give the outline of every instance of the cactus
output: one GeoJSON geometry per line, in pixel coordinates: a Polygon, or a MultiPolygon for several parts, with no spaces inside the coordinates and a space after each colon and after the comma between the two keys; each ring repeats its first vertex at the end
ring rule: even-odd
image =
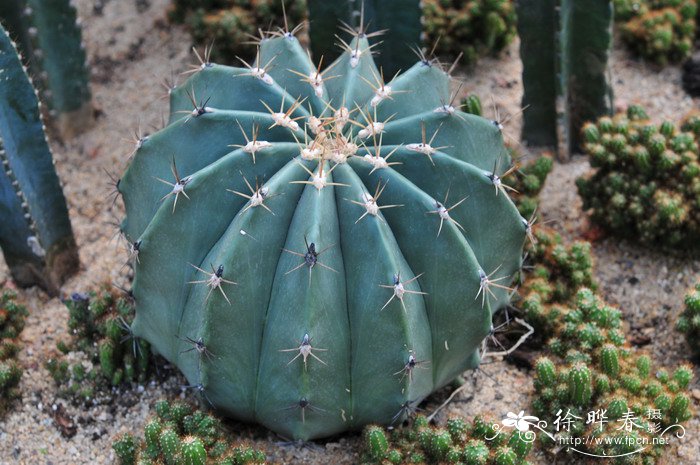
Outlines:
{"type": "Polygon", "coordinates": [[[20,396],[18,387],[23,371],[14,359],[19,351],[19,336],[24,327],[26,317],[28,313],[25,307],[16,303],[16,295],[10,291],[2,289],[0,296],[0,414],[4,413],[12,402],[20,396]]]}
{"type": "Polygon", "coordinates": [[[677,329],[684,334],[694,356],[700,359],[700,281],[685,297],[685,308],[677,323],[677,329]]]}
{"type": "Polygon", "coordinates": [[[89,84],[89,71],[86,64],[86,57],[76,10],[68,0],[4,0],[0,10],[0,20],[3,20],[11,35],[18,43],[23,55],[28,59],[31,71],[39,88],[43,101],[47,103],[49,111],[61,135],[65,138],[69,138],[89,127],[93,119],[93,114],[89,84]]]}
{"type": "Polygon", "coordinates": [[[338,58],[342,51],[336,46],[337,38],[349,45],[356,29],[366,36],[373,50],[381,41],[381,51],[376,58],[376,66],[384,71],[387,77],[408,69],[415,63],[415,55],[411,48],[419,48],[422,42],[421,2],[417,0],[349,0],[341,2],[331,2],[324,0],[308,0],[309,12],[309,33],[311,50],[317,60],[324,56],[324,63],[330,63],[338,58]],[[346,25],[339,35],[337,29],[340,23],[346,25]]]}
{"type": "Polygon", "coordinates": [[[68,325],[73,337],[70,343],[60,342],[56,345],[61,352],[78,351],[85,353],[92,367],[88,372],[81,362],[71,365],[59,356],[50,358],[46,365],[60,389],[61,394],[67,397],[85,401],[92,401],[97,393],[108,391],[111,387],[130,382],[145,382],[152,366],[149,343],[134,337],[130,327],[134,314],[133,304],[126,298],[118,295],[105,286],[98,291],[86,295],[75,293],[65,303],[68,308],[70,317],[68,325]]]}
{"type": "Polygon", "coordinates": [[[138,440],[130,433],[125,434],[115,440],[112,446],[117,456],[119,465],[135,465],[145,463],[161,463],[169,465],[203,465],[207,464],[228,465],[263,465],[266,460],[264,453],[241,444],[233,443],[227,439],[221,422],[215,417],[193,409],[186,404],[160,401],[155,406],[156,416],[148,421],[144,428],[144,440],[138,440]]]}
{"type": "MultiPolygon", "coordinates": [[[[259,29],[272,29],[283,26],[283,2],[278,0],[238,0],[210,1],[176,0],[169,12],[170,21],[180,23],[185,23],[191,32],[196,45],[208,47],[212,45],[209,59],[219,62],[236,62],[238,57],[250,60],[250,47],[243,44],[258,34],[259,29]]],[[[284,6],[288,21],[299,24],[306,15],[306,0],[285,0],[284,6]]]]}
{"type": "Polygon", "coordinates": [[[473,423],[469,424],[459,417],[448,418],[445,428],[430,426],[424,416],[418,416],[411,427],[395,429],[389,433],[377,425],[366,426],[364,434],[364,445],[360,463],[367,465],[374,464],[401,464],[405,463],[489,465],[511,464],[516,465],[527,465],[526,459],[532,447],[532,442],[516,430],[508,434],[498,435],[495,439],[485,440],[494,436],[494,425],[485,421],[480,417],[476,417],[473,423]]]}
{"type": "Polygon", "coordinates": [[[691,53],[696,30],[696,16],[698,9],[696,0],[616,0],[615,5],[616,20],[624,21],[620,28],[623,41],[638,55],[662,65],[671,62],[678,62],[688,57],[691,53]]]}
{"type": "Polygon", "coordinates": [[[64,196],[54,168],[51,152],[44,134],[37,98],[15,48],[5,31],[0,26],[0,69],[5,77],[0,90],[0,158],[4,168],[0,173],[0,202],[3,212],[0,242],[6,261],[14,279],[20,286],[40,285],[54,295],[63,280],[78,269],[78,257],[64,196]]]}
{"type": "Polygon", "coordinates": [[[257,62],[244,69],[207,64],[171,93],[171,124],[142,143],[119,184],[127,213],[122,229],[134,246],[136,316],[133,331],[181,369],[192,385],[200,386],[211,404],[237,418],[258,421],[288,437],[308,439],[376,423],[398,422],[420,400],[478,362],[478,348],[490,329],[491,313],[509,301],[508,284],[520,264],[527,224],[506,194],[500,178],[510,161],[499,128],[482,118],[460,112],[449,104],[449,76],[432,61],[421,61],[386,85],[374,64],[366,37],[359,32],[330,71],[339,77],[324,81],[292,33],[262,41],[257,62]]]}
{"type": "Polygon", "coordinates": [[[467,64],[474,64],[480,56],[497,53],[504,49],[513,39],[516,34],[516,18],[514,2],[510,0],[470,1],[449,0],[423,0],[424,29],[427,36],[427,43],[430,48],[437,43],[435,50],[438,55],[457,57],[461,52],[467,64]]]}
{"type": "Polygon", "coordinates": [[[578,189],[583,201],[583,208],[591,211],[591,220],[609,233],[641,243],[671,249],[682,247],[684,252],[697,253],[700,242],[700,199],[697,194],[700,183],[700,165],[698,161],[698,136],[693,131],[695,118],[690,118],[679,128],[667,121],[658,126],[649,121],[645,112],[640,107],[630,106],[625,114],[619,114],[612,118],[605,117],[584,126],[583,135],[586,141],[585,148],[595,172],[577,180],[578,189]]]}
{"type": "Polygon", "coordinates": [[[569,159],[567,154],[580,148],[579,130],[585,121],[610,113],[612,108],[612,95],[606,74],[607,65],[612,39],[612,6],[609,0],[598,0],[583,2],[570,0],[546,0],[523,0],[518,3],[518,29],[521,40],[520,54],[523,62],[523,82],[524,86],[523,107],[527,107],[524,117],[522,138],[532,145],[560,148],[559,157],[569,159]],[[557,105],[557,98],[561,99],[563,118],[559,120],[557,105]],[[559,139],[558,133],[563,134],[563,139],[559,139]]]}
{"type": "MultiPolygon", "coordinates": [[[[628,347],[621,329],[620,311],[607,306],[588,289],[581,288],[575,298],[575,305],[562,305],[559,310],[560,325],[556,326],[548,345],[552,357],[541,357],[535,364],[535,396],[532,407],[540,418],[554,418],[558,411],[570,412],[581,418],[572,425],[571,433],[580,436],[588,434],[595,437],[612,437],[633,438],[645,436],[650,446],[639,454],[640,463],[654,463],[664,447],[651,440],[664,428],[676,423],[681,424],[691,417],[689,398],[685,393],[692,379],[692,368],[685,365],[678,367],[671,377],[662,370],[655,372],[648,357],[628,347]],[[619,428],[626,417],[635,423],[631,431],[619,428]],[[603,412],[593,418],[589,412],[603,412]]],[[[606,443],[604,438],[599,446],[594,441],[584,444],[583,451],[600,455],[620,455],[625,453],[626,444],[606,443]]],[[[625,457],[617,457],[612,463],[626,464],[625,457]]]]}

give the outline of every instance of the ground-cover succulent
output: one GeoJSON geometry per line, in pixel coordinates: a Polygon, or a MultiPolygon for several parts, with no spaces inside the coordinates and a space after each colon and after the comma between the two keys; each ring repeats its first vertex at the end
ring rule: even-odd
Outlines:
{"type": "Polygon", "coordinates": [[[685,296],[685,308],[677,323],[677,327],[679,331],[685,334],[687,341],[691,348],[692,352],[695,357],[700,358],[700,282],[685,296]]]}
{"type": "Polygon", "coordinates": [[[363,436],[364,440],[361,464],[456,464],[479,465],[527,465],[526,459],[533,445],[532,441],[528,441],[516,430],[508,434],[496,435],[494,425],[477,416],[471,424],[459,417],[449,418],[444,427],[431,426],[424,416],[418,416],[410,427],[395,429],[389,432],[378,426],[369,426],[365,428],[363,436]]]}
{"type": "Polygon", "coordinates": [[[622,328],[620,311],[604,304],[591,290],[583,288],[577,292],[575,306],[560,306],[558,318],[560,322],[548,344],[551,355],[540,358],[535,365],[535,384],[536,396],[533,402],[534,413],[551,423],[556,418],[560,421],[554,424],[557,434],[581,438],[589,434],[602,442],[591,441],[579,446],[581,450],[592,454],[614,456],[614,463],[654,463],[666,446],[662,443],[654,442],[654,437],[674,435],[676,427],[691,418],[690,398],[686,392],[693,376],[693,370],[684,364],[671,373],[662,368],[654,368],[649,357],[628,346],[622,328]],[[639,451],[637,439],[648,442],[648,446],[639,451]],[[622,438],[617,443],[614,438],[622,438]]]}
{"type": "Polygon", "coordinates": [[[323,74],[291,33],[283,32],[261,41],[256,61],[239,69],[206,62],[185,83],[171,91],[171,122],[164,130],[140,141],[130,165],[119,184],[128,214],[121,228],[131,244],[135,275],[133,293],[136,301],[135,334],[151,342],[153,349],[178,366],[211,404],[237,419],[255,420],[288,437],[307,439],[361,427],[370,422],[397,423],[424,397],[479,362],[479,345],[490,330],[492,312],[509,301],[511,278],[520,267],[522,247],[529,227],[509,198],[500,178],[511,163],[498,125],[452,107],[448,74],[434,61],[423,59],[388,83],[374,64],[366,37],[360,32],[323,74]]]}
{"type": "Polygon", "coordinates": [[[516,19],[515,6],[513,0],[464,1],[458,0],[423,0],[423,21],[427,44],[430,49],[435,44],[435,51],[438,55],[446,57],[456,57],[461,53],[466,64],[474,64],[481,56],[497,53],[504,49],[513,39],[516,35],[516,19]]]}
{"type": "Polygon", "coordinates": [[[19,384],[22,374],[22,370],[15,359],[17,354],[20,349],[19,336],[24,327],[26,317],[28,313],[25,307],[17,303],[15,294],[11,291],[2,288],[0,296],[0,414],[4,413],[12,401],[19,397],[19,384]]]}
{"type": "Polygon", "coordinates": [[[146,423],[142,440],[128,432],[116,440],[112,446],[117,456],[119,465],[153,465],[157,464],[174,465],[261,465],[266,463],[265,454],[244,444],[235,444],[228,439],[220,421],[216,418],[182,403],[171,403],[167,401],[160,401],[154,406],[155,416],[146,423]]]}
{"type": "Polygon", "coordinates": [[[144,382],[151,366],[150,347],[148,343],[135,337],[131,331],[130,325],[134,316],[134,305],[128,298],[110,290],[106,286],[100,290],[86,294],[74,293],[65,303],[69,311],[68,325],[72,335],[69,342],[58,342],[58,349],[63,355],[57,355],[47,361],[47,366],[63,395],[83,401],[92,401],[99,392],[107,391],[112,387],[131,382],[144,382]],[[87,357],[71,364],[65,356],[70,352],[83,352],[87,357]]]}
{"type": "Polygon", "coordinates": [[[698,156],[697,124],[697,118],[689,118],[680,129],[673,122],[665,121],[659,125],[651,122],[644,110],[637,106],[630,106],[625,114],[619,114],[612,118],[604,117],[584,127],[585,148],[595,172],[576,181],[586,211],[590,209],[592,221],[605,230],[620,237],[633,239],[642,243],[670,248],[681,248],[689,252],[697,252],[700,241],[700,168],[698,156]]]}
{"type": "Polygon", "coordinates": [[[661,64],[679,61],[689,56],[692,50],[696,29],[697,0],[615,0],[615,6],[616,20],[623,22],[620,27],[622,38],[633,51],[643,57],[661,64]]]}

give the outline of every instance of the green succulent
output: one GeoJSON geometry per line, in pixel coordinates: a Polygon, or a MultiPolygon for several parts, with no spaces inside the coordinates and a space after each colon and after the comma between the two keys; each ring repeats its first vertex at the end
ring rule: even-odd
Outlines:
{"type": "Polygon", "coordinates": [[[26,308],[16,302],[16,295],[11,291],[2,288],[0,296],[0,414],[4,413],[13,401],[21,396],[18,387],[23,371],[15,359],[20,347],[19,336],[23,329],[28,312],[26,308]]]}
{"type": "Polygon", "coordinates": [[[677,328],[680,332],[684,333],[693,353],[695,357],[700,357],[700,282],[685,296],[685,308],[677,323],[677,328]]]}

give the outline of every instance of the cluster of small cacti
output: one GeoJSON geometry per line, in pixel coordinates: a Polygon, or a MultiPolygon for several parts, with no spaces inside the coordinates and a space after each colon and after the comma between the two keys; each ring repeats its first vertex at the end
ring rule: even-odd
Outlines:
{"type": "Polygon", "coordinates": [[[130,242],[135,274],[133,292],[137,306],[133,333],[149,341],[155,350],[180,368],[212,405],[239,419],[259,422],[288,437],[310,439],[376,423],[397,423],[422,399],[479,362],[479,348],[490,330],[492,313],[509,302],[509,285],[520,266],[528,222],[520,216],[500,179],[511,163],[499,126],[483,118],[463,113],[451,105],[450,76],[435,60],[424,58],[388,83],[375,65],[366,33],[360,28],[327,73],[320,72],[291,32],[261,40],[256,61],[237,69],[204,61],[185,83],[171,90],[171,120],[169,126],[139,142],[128,168],[118,185],[127,213],[121,229],[130,242]]]}
{"type": "Polygon", "coordinates": [[[28,64],[35,83],[61,135],[68,137],[80,132],[90,125],[92,118],[91,94],[89,86],[89,72],[86,62],[86,55],[82,41],[82,35],[76,11],[70,0],[4,0],[0,5],[0,19],[21,51],[28,64]]]}
{"type": "MultiPolygon", "coordinates": [[[[171,21],[185,23],[189,29],[197,45],[211,47],[211,59],[218,62],[238,62],[238,56],[248,60],[254,48],[247,45],[258,36],[260,30],[267,31],[283,26],[283,1],[279,0],[176,0],[169,14],[171,21]]],[[[306,16],[306,0],[283,0],[288,21],[298,25],[306,16]]]]}
{"type": "Polygon", "coordinates": [[[514,2],[510,0],[471,0],[467,1],[459,0],[423,0],[424,29],[427,36],[427,46],[431,49],[437,43],[435,50],[438,55],[455,57],[462,53],[466,64],[474,64],[481,56],[497,53],[505,48],[513,39],[516,35],[516,15],[514,2]]]}
{"type": "Polygon", "coordinates": [[[79,264],[77,250],[73,236],[65,200],[54,166],[51,151],[47,142],[39,109],[39,102],[16,48],[4,29],[0,25],[0,71],[3,77],[3,83],[0,87],[0,163],[0,203],[3,214],[0,224],[0,245],[14,281],[21,286],[40,285],[54,295],[65,278],[77,270],[79,264]]]}
{"type": "Polygon", "coordinates": [[[220,421],[216,418],[182,403],[170,403],[166,401],[158,401],[154,408],[156,415],[144,426],[144,439],[138,439],[128,432],[115,441],[112,446],[120,465],[263,465],[266,461],[265,454],[242,444],[233,444],[226,437],[220,421]]]}
{"type": "Polygon", "coordinates": [[[680,332],[684,333],[693,353],[695,357],[700,358],[700,281],[685,297],[685,310],[681,315],[677,323],[677,328],[680,332]]]}
{"type": "Polygon", "coordinates": [[[364,448],[361,460],[362,464],[379,464],[384,465],[397,464],[453,464],[476,465],[527,465],[526,459],[532,447],[532,441],[528,442],[525,437],[515,430],[507,434],[496,434],[494,425],[477,416],[471,425],[458,416],[448,419],[444,427],[431,426],[425,416],[417,416],[410,427],[395,429],[388,432],[381,427],[372,425],[365,428],[363,436],[364,440],[364,448]]]}
{"type": "Polygon", "coordinates": [[[19,335],[24,328],[25,320],[28,313],[25,307],[16,303],[16,296],[10,291],[3,289],[0,298],[0,414],[4,413],[12,401],[20,396],[18,387],[23,371],[14,359],[19,351],[19,335]]]}
{"type": "Polygon", "coordinates": [[[72,365],[60,356],[49,359],[46,365],[63,395],[86,401],[92,400],[98,392],[123,383],[145,381],[151,364],[150,347],[148,343],[133,336],[130,327],[134,314],[133,304],[126,298],[106,289],[102,289],[87,295],[74,293],[65,303],[69,311],[68,325],[73,337],[68,344],[61,342],[57,344],[59,351],[64,353],[79,351],[86,354],[86,363],[79,362],[72,365]]]}
{"type": "Polygon", "coordinates": [[[641,452],[634,462],[624,456],[631,444],[623,438],[623,443],[596,443],[592,441],[581,446],[584,451],[600,455],[619,456],[614,463],[652,463],[661,453],[663,446],[651,439],[665,433],[664,429],[675,424],[681,424],[691,418],[690,399],[686,392],[693,376],[692,367],[682,365],[671,374],[664,369],[653,370],[650,357],[638,353],[627,346],[622,327],[620,311],[606,305],[589,289],[581,288],[577,293],[575,306],[560,306],[559,324],[547,345],[553,357],[541,357],[535,364],[535,386],[536,396],[533,402],[534,413],[554,426],[559,434],[581,437],[587,434],[600,438],[621,437],[626,438],[646,437],[650,446],[641,452]]]}
{"type": "Polygon", "coordinates": [[[697,0],[615,0],[615,6],[616,20],[625,22],[621,26],[622,38],[635,53],[661,64],[669,62],[676,62],[688,57],[692,50],[696,29],[697,0]]]}
{"type": "Polygon", "coordinates": [[[585,210],[591,209],[591,219],[606,231],[650,245],[660,245],[668,248],[681,247],[688,251],[697,251],[700,244],[700,166],[698,162],[698,117],[690,118],[679,128],[668,120],[659,125],[650,122],[644,110],[637,106],[630,106],[625,114],[600,118],[595,124],[587,123],[583,130],[585,150],[596,173],[578,179],[577,184],[585,210]]]}
{"type": "Polygon", "coordinates": [[[590,243],[583,241],[578,241],[570,245],[563,244],[560,234],[541,226],[531,228],[532,240],[526,247],[523,282],[519,291],[520,300],[517,305],[524,313],[525,320],[535,328],[534,339],[543,342],[556,332],[557,326],[561,323],[562,307],[573,305],[577,290],[582,287],[593,289],[597,287],[592,275],[592,261],[590,243]]]}

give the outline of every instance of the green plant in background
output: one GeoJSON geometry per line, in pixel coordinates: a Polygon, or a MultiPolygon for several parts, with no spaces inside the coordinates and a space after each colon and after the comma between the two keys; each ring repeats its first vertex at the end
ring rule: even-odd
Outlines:
{"type": "Polygon", "coordinates": [[[0,6],[0,18],[28,62],[30,71],[57,128],[63,137],[69,138],[89,127],[93,119],[93,113],[89,83],[89,74],[76,11],[69,0],[4,0],[0,6]]]}
{"type": "Polygon", "coordinates": [[[182,403],[170,403],[166,401],[158,401],[154,408],[156,415],[144,426],[144,439],[137,439],[129,432],[115,440],[112,446],[117,456],[119,465],[149,465],[153,464],[180,465],[261,465],[266,463],[265,454],[242,444],[233,444],[227,439],[220,421],[213,417],[182,403]]]}
{"type": "Polygon", "coordinates": [[[375,57],[376,66],[382,70],[387,78],[410,68],[417,61],[413,49],[420,48],[423,33],[421,2],[417,0],[348,0],[342,1],[308,0],[309,12],[309,28],[310,46],[313,56],[317,61],[324,56],[324,64],[329,64],[338,58],[345,49],[351,48],[350,43],[355,35],[353,31],[358,30],[370,41],[366,50],[345,50],[354,54],[369,53],[381,50],[375,57]],[[339,24],[347,26],[338,31],[339,24]],[[343,47],[338,47],[338,40],[343,47]]]}
{"type": "Polygon", "coordinates": [[[518,4],[518,31],[521,41],[520,53],[523,64],[523,83],[524,87],[523,106],[528,108],[523,115],[523,140],[533,146],[548,146],[557,148],[561,158],[568,159],[568,153],[578,150],[581,144],[580,129],[585,122],[603,115],[610,114],[612,110],[612,93],[607,77],[607,64],[612,42],[612,5],[610,0],[593,0],[584,2],[573,0],[521,0],[518,4]]]}
{"type": "Polygon", "coordinates": [[[387,432],[379,426],[369,426],[365,428],[363,436],[364,440],[361,464],[449,464],[486,465],[527,465],[526,459],[532,447],[532,442],[527,442],[517,429],[508,434],[501,434],[491,440],[495,435],[494,425],[477,416],[471,424],[458,417],[449,418],[444,427],[431,426],[424,416],[418,416],[411,427],[397,429],[387,432]]]}
{"type": "MultiPolygon", "coordinates": [[[[197,45],[211,46],[211,60],[219,62],[237,62],[237,56],[249,60],[253,48],[246,44],[262,30],[275,30],[283,25],[283,2],[279,0],[176,0],[169,14],[171,21],[185,23],[192,34],[194,40],[197,45]]],[[[306,16],[306,0],[285,0],[284,5],[287,19],[290,23],[299,24],[306,16]]]]}
{"type": "Polygon", "coordinates": [[[423,15],[424,29],[427,36],[427,47],[432,48],[434,43],[438,43],[435,51],[438,55],[455,57],[462,53],[467,64],[473,64],[482,56],[489,54],[496,54],[505,48],[513,39],[516,35],[516,19],[515,6],[512,0],[463,1],[459,0],[423,0],[423,15]]]}
{"type": "Polygon", "coordinates": [[[449,105],[449,76],[432,61],[422,60],[387,84],[374,64],[366,36],[359,32],[329,72],[321,75],[292,33],[262,41],[257,61],[241,69],[206,63],[183,84],[171,92],[171,124],[141,143],[119,185],[128,212],[121,229],[134,245],[136,315],[133,332],[183,371],[215,407],[232,416],[261,423],[290,438],[307,439],[359,428],[370,422],[397,423],[423,398],[479,362],[479,346],[490,330],[492,312],[510,301],[507,286],[520,265],[527,224],[506,194],[500,178],[510,162],[499,128],[486,119],[463,113],[449,105]]]}
{"type": "Polygon", "coordinates": [[[8,408],[11,402],[20,396],[18,387],[22,374],[22,369],[14,360],[20,348],[19,341],[19,336],[24,327],[25,319],[28,315],[27,309],[23,306],[16,303],[16,297],[14,293],[3,288],[0,297],[0,414],[4,413],[8,408]]]}
{"type": "Polygon", "coordinates": [[[58,349],[65,354],[69,352],[80,351],[86,354],[88,365],[81,362],[72,365],[59,357],[48,359],[47,367],[60,389],[63,395],[86,401],[94,400],[96,394],[127,382],[145,382],[151,365],[150,348],[148,343],[133,336],[130,326],[134,316],[134,305],[126,298],[120,296],[105,288],[87,295],[75,293],[65,303],[69,311],[68,325],[73,337],[70,343],[59,342],[58,349]]]}
{"type": "Polygon", "coordinates": [[[0,172],[0,243],[8,266],[15,282],[21,286],[40,285],[50,293],[55,294],[63,280],[77,270],[79,264],[77,250],[72,231],[65,200],[54,166],[51,152],[45,137],[37,96],[25,71],[14,45],[4,30],[0,26],[0,71],[4,77],[0,92],[0,159],[3,168],[0,172]]]}
{"type": "Polygon", "coordinates": [[[591,250],[590,242],[578,241],[570,245],[564,244],[559,234],[543,226],[534,226],[532,230],[532,240],[526,247],[526,258],[523,277],[519,292],[520,300],[517,306],[523,311],[525,320],[535,328],[534,340],[543,343],[559,330],[558,328],[562,321],[563,307],[573,305],[577,291],[582,287],[595,290],[597,286],[593,278],[591,250]]]}
{"type": "Polygon", "coordinates": [[[604,304],[591,290],[583,288],[577,292],[575,305],[559,307],[558,325],[547,345],[553,355],[540,358],[535,365],[535,399],[533,403],[534,412],[541,418],[554,418],[558,413],[561,419],[568,414],[575,415],[568,431],[560,429],[559,434],[581,437],[588,435],[605,439],[600,445],[593,442],[580,446],[582,451],[600,455],[619,455],[612,463],[654,463],[665,448],[651,439],[667,433],[663,429],[676,424],[682,424],[691,418],[690,399],[686,392],[693,376],[692,368],[683,364],[670,374],[664,369],[653,370],[650,358],[628,347],[622,328],[620,311],[604,304]],[[633,442],[631,446],[628,442],[606,444],[606,439],[616,438],[647,438],[649,446],[638,453],[634,462],[622,455],[640,448],[633,442]],[[625,421],[632,422],[629,429],[620,427],[625,421]]]}
{"type": "Polygon", "coordinates": [[[685,310],[681,315],[677,323],[677,329],[681,332],[685,334],[687,342],[690,346],[694,356],[700,358],[700,282],[685,296],[685,310]]]}
{"type": "Polygon", "coordinates": [[[700,167],[698,163],[698,140],[692,129],[697,127],[697,118],[690,118],[679,128],[671,122],[665,121],[659,125],[652,123],[642,108],[632,105],[625,114],[618,114],[614,118],[604,117],[584,127],[585,148],[595,172],[576,180],[585,210],[591,210],[591,220],[610,233],[649,245],[657,245],[669,248],[681,248],[685,251],[696,252],[700,243],[700,167]]]}
{"type": "Polygon", "coordinates": [[[626,44],[636,53],[647,59],[651,60],[663,65],[669,62],[676,62],[688,57],[691,53],[696,30],[697,0],[614,0],[616,20],[624,22],[620,28],[622,37],[626,44]]]}

